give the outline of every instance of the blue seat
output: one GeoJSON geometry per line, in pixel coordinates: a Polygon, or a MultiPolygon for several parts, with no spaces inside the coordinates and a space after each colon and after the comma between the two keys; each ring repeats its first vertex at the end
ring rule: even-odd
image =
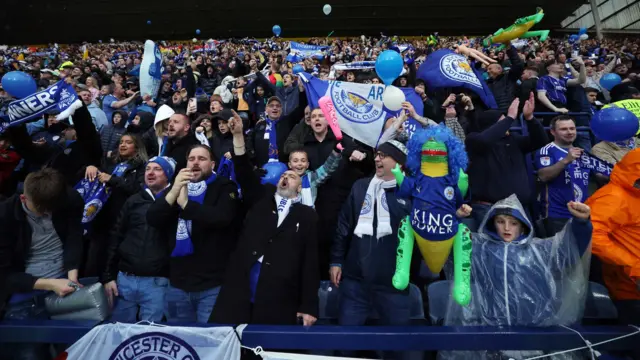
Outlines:
{"type": "Polygon", "coordinates": [[[451,288],[453,284],[452,280],[442,280],[430,284],[427,289],[428,302],[429,308],[429,316],[430,320],[433,325],[441,325],[445,317],[447,309],[451,296],[451,288]]]}
{"type": "MultiPolygon", "coordinates": [[[[339,288],[334,287],[329,281],[321,281],[321,283],[318,291],[319,301],[319,319],[322,320],[328,321],[337,319],[339,314],[339,288]]],[[[424,310],[423,306],[422,295],[419,288],[413,284],[410,284],[410,291],[411,303],[410,316],[411,320],[424,320],[424,310]]],[[[370,315],[370,319],[378,319],[379,317],[374,308],[370,315]]]]}
{"type": "Polygon", "coordinates": [[[589,286],[583,319],[585,321],[616,320],[618,317],[617,309],[611,299],[608,291],[605,286],[595,282],[589,282],[589,286]]]}

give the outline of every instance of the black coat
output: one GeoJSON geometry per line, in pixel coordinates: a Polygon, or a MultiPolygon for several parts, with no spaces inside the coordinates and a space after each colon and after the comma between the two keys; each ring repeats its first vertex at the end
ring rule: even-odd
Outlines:
{"type": "Polygon", "coordinates": [[[319,284],[317,242],[317,217],[313,208],[297,203],[292,205],[287,216],[279,228],[277,227],[278,217],[274,195],[276,190],[275,186],[269,185],[262,186],[254,172],[247,155],[233,157],[238,181],[242,188],[244,199],[249,208],[236,251],[233,253],[226,272],[224,282],[209,321],[214,323],[237,324],[245,323],[264,324],[296,324],[298,312],[318,317],[318,288],[319,284]],[[249,274],[253,264],[264,255],[253,305],[250,301],[251,296],[249,274]]]}
{"type": "MultiPolygon", "coordinates": [[[[0,314],[9,296],[13,293],[26,292],[32,291],[37,278],[25,273],[25,263],[30,251],[32,232],[18,193],[0,203],[0,314]]],[[[60,208],[52,214],[53,225],[63,245],[63,264],[65,271],[78,269],[82,258],[82,238],[83,230],[81,223],[84,207],[84,203],[78,192],[69,187],[64,201],[60,208]]]]}
{"type": "MultiPolygon", "coordinates": [[[[174,177],[179,173],[179,171],[185,168],[187,164],[187,160],[186,158],[189,150],[192,146],[200,144],[193,133],[190,133],[174,142],[170,140],[167,144],[164,156],[172,157],[176,162],[175,172],[174,177]]],[[[169,179],[172,181],[174,179],[169,179]]]]}
{"type": "Polygon", "coordinates": [[[136,194],[130,197],[125,203],[119,216],[111,231],[107,257],[106,269],[101,280],[105,283],[117,279],[117,272],[121,271],[139,276],[162,277],[169,277],[169,256],[168,245],[159,230],[148,225],[146,218],[147,211],[155,200],[146,190],[141,190],[136,194]]]}
{"type": "MultiPolygon", "coordinates": [[[[276,142],[279,153],[279,162],[288,163],[288,155],[284,150],[284,144],[293,128],[304,116],[304,109],[307,105],[306,94],[300,93],[299,105],[288,115],[283,115],[276,122],[276,142]]],[[[266,127],[266,122],[260,122],[250,133],[248,137],[247,148],[248,152],[252,153],[253,162],[256,166],[261,167],[269,161],[269,140],[264,138],[266,127]]]]}
{"type": "Polygon", "coordinates": [[[190,200],[184,210],[176,203],[169,205],[165,199],[167,191],[151,205],[147,213],[147,222],[163,234],[169,253],[175,249],[178,217],[192,221],[191,239],[195,250],[192,255],[170,258],[170,277],[171,285],[188,292],[207,290],[221,285],[229,257],[236,244],[240,205],[236,184],[230,180],[219,176],[215,181],[208,185],[202,205],[190,200]]]}

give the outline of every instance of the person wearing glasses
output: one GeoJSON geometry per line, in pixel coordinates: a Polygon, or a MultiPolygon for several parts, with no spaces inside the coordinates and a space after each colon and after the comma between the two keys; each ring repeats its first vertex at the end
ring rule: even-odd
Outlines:
{"type": "MultiPolygon", "coordinates": [[[[410,324],[410,299],[409,288],[399,291],[393,287],[392,280],[396,267],[396,252],[398,245],[398,231],[401,221],[410,214],[412,206],[411,200],[397,196],[395,178],[391,171],[396,165],[404,166],[407,155],[407,149],[400,141],[390,140],[379,146],[374,156],[375,166],[375,176],[356,181],[339,215],[336,233],[332,243],[331,252],[330,278],[333,285],[339,288],[341,298],[338,319],[341,326],[363,326],[374,308],[380,317],[380,325],[390,325],[401,326],[410,324]]],[[[399,358],[401,354],[384,354],[386,359],[399,358]]],[[[353,353],[343,353],[342,356],[353,356],[353,353]]]]}

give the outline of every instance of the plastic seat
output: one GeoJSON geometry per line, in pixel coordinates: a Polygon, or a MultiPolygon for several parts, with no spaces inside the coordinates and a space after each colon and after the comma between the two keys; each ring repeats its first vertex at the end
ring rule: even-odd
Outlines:
{"type": "MultiPolygon", "coordinates": [[[[339,288],[333,287],[329,281],[321,281],[318,292],[319,300],[319,319],[327,321],[338,319],[339,309],[339,288]]],[[[410,283],[410,295],[411,301],[410,316],[411,320],[424,320],[425,317],[424,312],[421,290],[415,285],[410,283]]],[[[380,317],[374,309],[370,315],[370,319],[377,319],[380,317]]]]}
{"type": "Polygon", "coordinates": [[[432,283],[428,286],[427,290],[429,309],[429,316],[430,320],[433,325],[440,325],[444,320],[449,302],[450,302],[451,294],[452,281],[448,280],[443,280],[432,283]]]}
{"type": "Polygon", "coordinates": [[[594,282],[589,282],[589,289],[587,296],[583,320],[591,321],[606,320],[616,320],[618,316],[617,309],[610,297],[608,290],[601,284],[594,282]]]}

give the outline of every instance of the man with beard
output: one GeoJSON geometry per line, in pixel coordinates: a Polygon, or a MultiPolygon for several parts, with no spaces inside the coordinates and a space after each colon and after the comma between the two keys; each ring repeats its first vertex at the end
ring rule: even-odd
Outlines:
{"type": "Polygon", "coordinates": [[[210,149],[203,145],[195,145],[188,150],[186,167],[179,172],[171,189],[151,206],[146,214],[149,225],[158,229],[165,234],[168,246],[171,251],[170,264],[170,284],[166,292],[165,313],[169,322],[207,322],[218,295],[229,256],[235,247],[238,211],[240,204],[235,183],[223,177],[219,177],[212,171],[215,165],[210,149]]]}
{"type": "Polygon", "coordinates": [[[314,325],[318,315],[318,292],[319,281],[317,243],[317,217],[314,210],[300,203],[302,187],[301,176],[289,169],[281,175],[277,186],[261,184],[246,153],[241,119],[235,112],[229,126],[233,136],[234,153],[233,160],[237,177],[248,211],[236,250],[233,254],[225,275],[225,280],[218,301],[209,321],[215,323],[240,324],[244,323],[294,325],[298,322],[306,326],[314,325]]]}
{"type": "Polygon", "coordinates": [[[179,174],[179,171],[185,168],[187,164],[187,153],[193,145],[199,144],[199,142],[190,130],[191,130],[191,125],[189,117],[182,113],[175,113],[169,118],[167,131],[168,141],[163,155],[173,158],[177,162],[176,169],[176,174],[179,174]]]}
{"type": "MultiPolygon", "coordinates": [[[[584,150],[573,145],[577,135],[575,120],[571,117],[566,115],[560,115],[551,120],[551,133],[555,140],[537,151],[535,165],[538,169],[537,176],[545,184],[541,198],[545,221],[545,228],[548,236],[552,236],[561,230],[572,216],[566,205],[570,201],[584,202],[589,194],[589,174],[600,177],[604,176],[583,166],[580,160],[584,150]]],[[[608,179],[601,179],[603,183],[608,179]]]]}

